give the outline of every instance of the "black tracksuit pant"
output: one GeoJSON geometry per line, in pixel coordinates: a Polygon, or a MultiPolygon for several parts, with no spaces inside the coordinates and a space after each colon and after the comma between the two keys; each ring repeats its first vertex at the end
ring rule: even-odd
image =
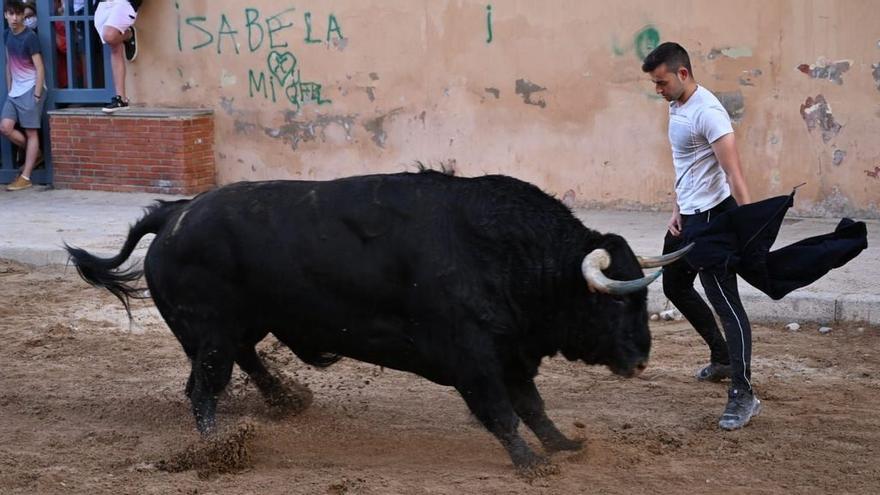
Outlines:
{"type": "MultiPolygon", "coordinates": [[[[696,271],[683,259],[664,268],[663,287],[665,295],[694,327],[709,346],[711,363],[730,364],[732,369],[732,387],[750,391],[751,328],[738,293],[736,273],[723,275],[707,271],[696,271]],[[715,319],[709,307],[693,286],[695,279],[698,274],[709,302],[722,323],[726,339],[721,334],[715,319]]],[[[706,223],[722,212],[737,207],[734,197],[729,197],[708,211],[690,215],[682,215],[682,236],[675,237],[667,231],[664,243],[664,255],[683,247],[689,228],[699,223],[706,223]]]]}

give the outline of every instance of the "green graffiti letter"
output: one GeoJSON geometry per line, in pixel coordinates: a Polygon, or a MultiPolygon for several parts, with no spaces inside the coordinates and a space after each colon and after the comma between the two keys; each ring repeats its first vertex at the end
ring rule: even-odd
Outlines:
{"type": "Polygon", "coordinates": [[[274,33],[288,28],[292,26],[292,23],[283,24],[280,18],[285,14],[296,9],[293,8],[289,8],[273,16],[266,18],[266,24],[268,29],[270,41],[270,48],[286,47],[289,45],[286,41],[281,44],[276,44],[274,37],[274,33]],[[276,26],[272,26],[273,22],[276,26]]]}
{"type": "Polygon", "coordinates": [[[261,70],[259,73],[259,78],[255,80],[254,72],[251,68],[248,73],[249,77],[249,93],[250,97],[254,97],[254,89],[257,93],[262,92],[264,98],[268,98],[267,89],[265,82],[265,75],[261,70]]]}
{"type": "Polygon", "coordinates": [[[304,40],[307,44],[321,43],[321,40],[312,39],[312,32],[311,13],[306,11],[304,15],[304,19],[306,26],[306,36],[304,40]]]}
{"type": "Polygon", "coordinates": [[[179,4],[175,2],[176,15],[177,35],[177,42],[179,51],[182,52],[182,47],[181,24],[181,20],[179,4]]]}
{"type": "Polygon", "coordinates": [[[195,23],[206,21],[206,17],[202,16],[193,17],[187,18],[185,22],[189,25],[195,28],[203,33],[207,36],[207,40],[201,44],[195,45],[191,48],[194,50],[210,45],[213,42],[214,38],[212,33],[198,25],[195,23]]]}
{"type": "Polygon", "coordinates": [[[253,52],[261,47],[264,37],[264,30],[262,26],[259,22],[254,22],[259,19],[260,15],[259,10],[252,8],[245,8],[246,25],[248,32],[248,42],[250,51],[253,52]],[[258,30],[259,36],[259,40],[255,45],[253,42],[253,33],[255,29],[258,30]]]}
{"type": "Polygon", "coordinates": [[[220,26],[218,30],[217,49],[217,53],[221,55],[222,36],[227,35],[231,37],[234,48],[236,54],[239,54],[239,50],[234,35],[238,33],[238,31],[233,29],[232,28],[225,14],[221,14],[220,26]]]}
{"type": "Polygon", "coordinates": [[[492,17],[492,7],[493,6],[489,5],[486,7],[487,11],[487,31],[488,35],[486,43],[491,43],[493,40],[492,17]]]}
{"type": "Polygon", "coordinates": [[[651,51],[659,45],[660,34],[654,27],[649,25],[639,31],[635,37],[634,44],[636,54],[640,60],[644,60],[651,51]]]}
{"type": "Polygon", "coordinates": [[[331,38],[331,33],[335,32],[339,39],[345,39],[341,31],[341,28],[334,14],[330,14],[328,20],[328,26],[326,38],[326,41],[329,42],[331,38]]]}

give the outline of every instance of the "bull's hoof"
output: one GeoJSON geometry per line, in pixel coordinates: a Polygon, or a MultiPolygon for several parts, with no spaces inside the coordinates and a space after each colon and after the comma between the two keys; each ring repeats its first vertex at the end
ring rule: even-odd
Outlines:
{"type": "Polygon", "coordinates": [[[527,466],[523,466],[517,465],[517,475],[530,482],[540,478],[559,474],[560,470],[559,466],[540,456],[535,456],[541,459],[536,462],[527,466]]]}
{"type": "Polygon", "coordinates": [[[265,397],[267,404],[269,407],[270,416],[276,419],[300,414],[310,406],[313,400],[313,394],[308,388],[296,384],[293,388],[279,387],[270,394],[265,397]]]}
{"type": "Polygon", "coordinates": [[[548,453],[551,453],[563,451],[577,451],[583,448],[584,440],[575,440],[562,436],[559,438],[550,440],[546,440],[542,442],[545,449],[548,453]]]}

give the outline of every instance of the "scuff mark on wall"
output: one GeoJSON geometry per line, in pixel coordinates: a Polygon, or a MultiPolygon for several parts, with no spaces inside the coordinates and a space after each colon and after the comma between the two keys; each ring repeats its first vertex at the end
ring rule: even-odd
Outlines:
{"type": "Polygon", "coordinates": [[[796,69],[814,79],[827,79],[839,85],[843,84],[842,74],[848,71],[852,65],[852,61],[848,60],[843,60],[831,62],[821,57],[814,65],[800,64],[796,69]]]}
{"type": "Polygon", "coordinates": [[[846,151],[838,149],[833,151],[832,160],[833,165],[838,166],[842,163],[846,156],[846,151]]]}
{"type": "Polygon", "coordinates": [[[872,74],[877,90],[880,91],[880,63],[876,63],[878,64],[872,64],[872,70],[873,68],[872,74]]]}
{"type": "Polygon", "coordinates": [[[535,105],[545,109],[546,103],[542,98],[535,101],[532,100],[532,94],[538,92],[547,90],[545,88],[524,79],[518,79],[515,84],[515,93],[523,96],[523,99],[526,104],[535,105]]]}
{"type": "Polygon", "coordinates": [[[753,53],[750,47],[743,46],[743,47],[712,48],[707,56],[708,59],[713,60],[723,55],[726,57],[735,59],[745,57],[751,57],[753,53]]]}
{"type": "Polygon", "coordinates": [[[257,126],[254,124],[242,120],[236,119],[234,121],[234,126],[236,133],[242,134],[246,134],[251,132],[255,130],[257,126]]]}
{"type": "Polygon", "coordinates": [[[831,108],[821,93],[814,98],[809,96],[800,108],[801,115],[807,126],[808,131],[812,132],[813,129],[818,128],[822,129],[822,136],[823,142],[828,142],[841,131],[842,126],[834,120],[831,108]]]}
{"type": "Polygon", "coordinates": [[[372,119],[370,119],[364,122],[363,127],[372,134],[372,139],[374,143],[381,148],[383,148],[387,138],[387,135],[384,129],[385,120],[390,119],[403,110],[399,107],[389,112],[372,119]]]}
{"type": "Polygon", "coordinates": [[[745,109],[744,98],[741,91],[737,90],[738,91],[726,92],[718,92],[714,93],[724,107],[727,111],[731,119],[735,123],[739,123],[742,119],[745,109]]]}
{"type": "Polygon", "coordinates": [[[221,73],[220,84],[221,87],[226,87],[236,85],[237,81],[236,75],[224,69],[223,69],[221,73]]]}
{"type": "Polygon", "coordinates": [[[234,98],[229,98],[221,96],[220,99],[220,106],[225,112],[227,114],[233,117],[233,121],[235,132],[239,134],[246,134],[253,131],[258,127],[254,124],[246,121],[242,119],[244,112],[235,108],[234,105],[234,98]]]}
{"type": "Polygon", "coordinates": [[[499,99],[500,97],[500,92],[501,91],[496,88],[490,87],[485,89],[486,92],[491,94],[496,98],[494,99],[499,99]]]}
{"type": "Polygon", "coordinates": [[[296,150],[301,142],[315,141],[320,137],[322,141],[326,139],[324,133],[330,125],[339,125],[344,129],[347,140],[351,140],[351,129],[353,128],[356,115],[318,115],[315,119],[308,121],[296,121],[297,112],[288,110],[285,114],[286,124],[278,128],[263,128],[264,132],[270,137],[283,139],[286,144],[290,144],[292,149],[296,150]]]}
{"type": "Polygon", "coordinates": [[[875,166],[873,171],[869,170],[865,170],[866,176],[875,179],[880,179],[880,166],[875,166]]]}
{"type": "Polygon", "coordinates": [[[740,85],[745,86],[754,86],[753,79],[754,78],[761,76],[763,72],[758,68],[747,71],[743,71],[738,80],[740,85]]]}

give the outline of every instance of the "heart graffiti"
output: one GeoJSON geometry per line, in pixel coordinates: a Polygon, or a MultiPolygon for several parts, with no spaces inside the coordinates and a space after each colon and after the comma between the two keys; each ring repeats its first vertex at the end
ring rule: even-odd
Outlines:
{"type": "Polygon", "coordinates": [[[272,50],[267,57],[267,65],[270,72],[279,82],[282,87],[286,85],[290,77],[292,76],[297,64],[297,58],[290,52],[280,52],[272,50]]]}

